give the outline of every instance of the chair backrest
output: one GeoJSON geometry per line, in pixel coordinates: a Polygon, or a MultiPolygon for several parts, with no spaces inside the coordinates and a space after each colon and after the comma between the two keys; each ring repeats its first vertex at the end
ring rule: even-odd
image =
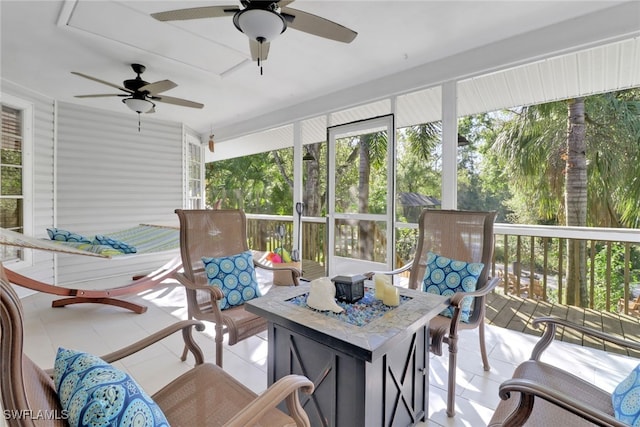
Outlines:
{"type": "Polygon", "coordinates": [[[180,224],[180,244],[181,254],[185,276],[193,282],[201,284],[207,282],[202,273],[204,268],[202,257],[220,257],[234,255],[248,250],[248,244],[246,227],[247,223],[246,216],[242,210],[188,210],[176,209],[180,224]]]}
{"type": "Polygon", "coordinates": [[[0,317],[1,321],[0,348],[0,365],[2,369],[0,392],[2,400],[2,409],[9,412],[4,413],[9,426],[33,426],[40,425],[65,426],[64,415],[58,401],[53,381],[45,372],[31,361],[23,352],[23,318],[22,307],[19,297],[9,282],[3,268],[0,263],[0,317]]]}
{"type": "MultiPolygon", "coordinates": [[[[496,212],[483,212],[448,210],[436,210],[424,209],[419,220],[419,237],[413,264],[410,272],[409,287],[413,289],[421,289],[426,268],[427,253],[432,252],[453,259],[469,262],[481,262],[485,264],[477,283],[477,289],[481,289],[486,285],[493,255],[494,239],[493,228],[496,212]]],[[[472,312],[468,323],[473,324],[484,316],[484,297],[476,297],[472,306],[472,312]]]]}

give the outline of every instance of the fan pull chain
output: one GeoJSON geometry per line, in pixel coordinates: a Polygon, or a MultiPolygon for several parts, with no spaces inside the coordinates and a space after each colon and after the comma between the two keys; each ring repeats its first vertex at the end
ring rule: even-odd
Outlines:
{"type": "Polygon", "coordinates": [[[141,122],[140,113],[138,113],[138,131],[140,134],[141,130],[141,122]]]}
{"type": "Polygon", "coordinates": [[[259,44],[259,51],[258,55],[257,64],[260,69],[260,74],[262,77],[263,73],[263,70],[261,58],[262,58],[263,50],[263,44],[265,40],[263,37],[258,37],[257,40],[259,44]]]}

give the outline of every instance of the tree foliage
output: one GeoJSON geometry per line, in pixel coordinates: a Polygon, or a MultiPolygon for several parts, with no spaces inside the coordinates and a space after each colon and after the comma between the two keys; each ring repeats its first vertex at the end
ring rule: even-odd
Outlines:
{"type": "Polygon", "coordinates": [[[275,214],[290,215],[292,203],[292,149],[284,149],[277,152],[263,153],[206,164],[207,207],[213,206],[221,199],[221,207],[228,208],[239,208],[251,213],[275,214]]]}
{"type": "MultiPolygon", "coordinates": [[[[585,131],[587,170],[587,225],[639,228],[640,223],[640,129],[640,88],[585,97],[585,131]]],[[[522,223],[557,224],[566,224],[565,203],[565,186],[567,150],[567,100],[525,107],[503,112],[507,117],[492,147],[498,157],[504,162],[506,175],[511,183],[513,197],[505,203],[514,211],[514,221],[522,223]]]]}

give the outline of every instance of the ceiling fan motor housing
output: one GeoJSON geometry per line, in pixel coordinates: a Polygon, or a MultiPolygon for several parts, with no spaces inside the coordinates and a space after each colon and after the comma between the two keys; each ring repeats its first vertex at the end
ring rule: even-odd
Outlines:
{"type": "Polygon", "coordinates": [[[134,79],[130,79],[123,81],[124,87],[132,91],[136,92],[142,87],[149,84],[149,83],[143,80],[140,75],[146,70],[146,66],[139,64],[131,64],[131,67],[138,76],[134,79]]]}
{"type": "Polygon", "coordinates": [[[143,65],[133,63],[135,64],[131,64],[131,66],[134,72],[139,75],[143,73],[146,69],[147,68],[143,65]]]}

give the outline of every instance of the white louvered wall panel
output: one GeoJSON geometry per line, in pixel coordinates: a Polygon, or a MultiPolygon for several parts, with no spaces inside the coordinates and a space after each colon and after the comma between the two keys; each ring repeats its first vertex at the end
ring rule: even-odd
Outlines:
{"type": "MultiPolygon", "coordinates": [[[[142,115],[141,132],[137,128],[137,114],[130,112],[116,113],[93,109],[70,103],[58,103],[58,189],[57,226],[89,236],[123,230],[142,223],[178,225],[174,210],[183,206],[182,124],[157,121],[146,115],[142,115]]],[[[132,274],[150,272],[179,252],[138,255],[104,260],[78,256],[58,255],[58,280],[62,285],[114,276],[112,284],[126,283],[132,274]]]]}
{"type": "MultiPolygon", "coordinates": [[[[215,152],[211,153],[209,150],[205,150],[205,162],[209,162],[222,160],[260,153],[285,148],[292,147],[294,142],[293,125],[285,126],[251,134],[241,137],[228,140],[215,144],[215,152]]],[[[303,145],[326,141],[326,115],[325,115],[302,121],[302,140],[303,145]]]]}
{"type": "MultiPolygon", "coordinates": [[[[1,90],[3,94],[8,94],[32,104],[34,121],[33,126],[33,168],[34,172],[33,185],[33,229],[35,237],[47,237],[46,228],[52,226],[54,214],[53,204],[54,196],[53,188],[54,124],[54,101],[41,95],[7,81],[3,80],[1,90]]],[[[43,251],[33,251],[33,266],[18,270],[23,274],[35,279],[52,283],[55,275],[54,270],[53,255],[43,251]]],[[[20,293],[25,295],[24,288],[19,288],[20,293]]]]}
{"type": "Polygon", "coordinates": [[[293,146],[293,124],[247,135],[215,144],[215,153],[206,152],[206,161],[215,161],[233,158],[271,151],[293,146]]]}
{"type": "Polygon", "coordinates": [[[547,59],[529,64],[461,81],[458,85],[458,115],[463,116],[506,108],[561,100],[579,96],[585,96],[610,91],[627,89],[638,85],[640,65],[640,38],[636,38],[547,59]]]}
{"type": "Polygon", "coordinates": [[[329,126],[335,126],[356,121],[369,119],[375,117],[385,115],[391,113],[391,102],[388,98],[368,104],[358,106],[340,111],[331,113],[330,116],[330,122],[329,126]]]}
{"type": "Polygon", "coordinates": [[[302,121],[302,142],[304,145],[316,143],[326,141],[327,129],[327,116],[323,115],[302,121]]]}
{"type": "Polygon", "coordinates": [[[413,125],[441,120],[442,91],[440,86],[434,87],[398,96],[397,101],[397,108],[396,127],[401,128],[413,125]]]}
{"type": "Polygon", "coordinates": [[[638,84],[638,70],[640,70],[640,38],[637,38],[634,43],[629,42],[627,43],[621,43],[619,46],[620,52],[615,58],[611,59],[612,65],[616,63],[617,60],[620,64],[618,68],[619,82],[626,87],[630,87],[638,84]]]}

